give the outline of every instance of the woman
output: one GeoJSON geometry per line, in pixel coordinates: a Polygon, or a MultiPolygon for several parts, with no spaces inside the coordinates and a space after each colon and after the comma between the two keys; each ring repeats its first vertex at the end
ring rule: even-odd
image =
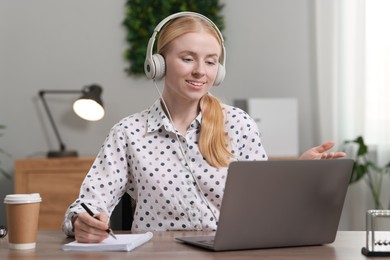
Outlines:
{"type": "MultiPolygon", "coordinates": [[[[150,108],[123,119],[112,128],[81,187],[79,198],[68,208],[63,228],[66,235],[74,235],[79,242],[100,242],[107,237],[108,219],[115,206],[126,191],[137,202],[132,230],[215,230],[221,204],[228,165],[232,160],[268,160],[267,155],[261,143],[256,123],[243,110],[220,103],[218,99],[208,93],[216,80],[223,81],[224,50],[222,37],[217,27],[206,18],[194,13],[185,12],[173,15],[164,20],[158,40],[156,60],[158,73],[165,77],[162,95],[150,108]],[[81,201],[87,204],[96,212],[101,212],[96,220],[88,215],[80,205],[81,201]]],[[[343,157],[344,153],[326,153],[335,144],[328,142],[304,152],[301,159],[318,159],[343,157]]],[[[146,74],[150,73],[151,61],[147,59],[146,74]]],[[[148,48],[153,49],[154,38],[151,44],[148,48]]]]}

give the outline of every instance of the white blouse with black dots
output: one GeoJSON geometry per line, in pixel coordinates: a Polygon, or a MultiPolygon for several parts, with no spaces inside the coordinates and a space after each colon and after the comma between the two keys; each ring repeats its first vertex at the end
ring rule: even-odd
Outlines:
{"type": "MultiPolygon", "coordinates": [[[[199,152],[198,142],[202,116],[201,112],[190,126],[185,136],[175,131],[164,112],[158,99],[150,108],[123,119],[111,129],[81,187],[79,198],[71,204],[66,213],[65,218],[83,211],[80,202],[88,203],[95,212],[106,212],[110,215],[122,196],[126,191],[137,202],[133,221],[132,230],[144,231],[165,230],[217,230],[215,217],[218,218],[226,179],[227,168],[215,168],[209,165],[199,152]],[[176,137],[176,133],[182,145],[181,150],[176,137]]],[[[225,129],[231,141],[231,151],[235,157],[231,160],[268,160],[267,155],[262,145],[257,125],[249,115],[240,109],[222,104],[225,115],[225,129]]]]}

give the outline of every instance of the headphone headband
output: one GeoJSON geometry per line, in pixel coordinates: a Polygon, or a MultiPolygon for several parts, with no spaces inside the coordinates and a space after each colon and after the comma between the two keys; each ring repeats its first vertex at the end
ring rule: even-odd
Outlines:
{"type": "Polygon", "coordinates": [[[222,52],[220,57],[219,76],[217,76],[214,85],[219,85],[222,81],[224,77],[225,73],[226,53],[225,51],[223,35],[213,21],[212,21],[207,17],[199,13],[191,12],[186,11],[173,14],[167,17],[160,22],[155,28],[151,37],[148,42],[145,62],[144,67],[145,73],[148,78],[153,79],[158,79],[162,78],[165,74],[165,63],[164,59],[161,55],[157,54],[152,55],[153,51],[154,43],[157,35],[164,26],[170,21],[177,18],[185,16],[189,16],[198,17],[206,21],[211,24],[214,29],[217,33],[221,41],[222,52]],[[159,68],[163,66],[163,69],[159,68]]]}

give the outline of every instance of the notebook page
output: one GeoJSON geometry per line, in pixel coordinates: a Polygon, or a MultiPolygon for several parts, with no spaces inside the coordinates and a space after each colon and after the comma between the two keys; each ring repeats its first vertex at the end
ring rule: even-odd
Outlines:
{"type": "Polygon", "coordinates": [[[109,237],[100,243],[80,243],[76,241],[71,242],[63,245],[62,249],[66,251],[130,251],[139,246],[147,242],[152,239],[153,235],[151,232],[147,232],[143,234],[116,234],[117,240],[111,237],[109,237]]]}

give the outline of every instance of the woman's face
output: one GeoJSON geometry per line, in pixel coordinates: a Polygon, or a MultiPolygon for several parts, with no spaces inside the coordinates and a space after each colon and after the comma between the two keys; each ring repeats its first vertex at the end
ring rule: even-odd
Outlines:
{"type": "Polygon", "coordinates": [[[221,51],[221,47],[218,41],[212,34],[205,32],[198,32],[194,33],[187,33],[173,40],[165,53],[166,71],[164,93],[167,97],[174,99],[179,98],[184,101],[199,101],[200,98],[207,93],[212,86],[218,70],[219,58],[221,51]]]}

